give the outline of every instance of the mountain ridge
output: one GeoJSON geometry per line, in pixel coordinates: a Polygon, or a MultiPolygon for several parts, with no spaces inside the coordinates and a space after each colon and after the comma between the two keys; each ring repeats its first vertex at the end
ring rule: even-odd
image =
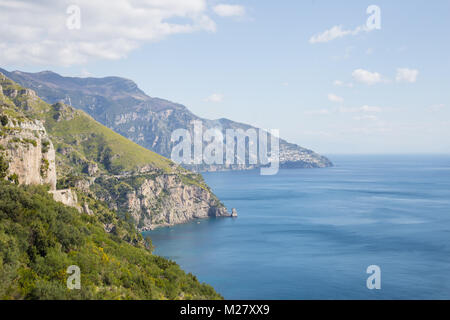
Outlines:
{"type": "MultiPolygon", "coordinates": [[[[30,73],[19,71],[10,72],[0,69],[3,72],[17,82],[36,91],[43,99],[49,103],[63,102],[81,109],[88,113],[96,120],[120,134],[146,148],[164,156],[170,158],[174,144],[171,140],[171,133],[176,129],[183,128],[193,133],[192,121],[201,121],[205,129],[219,127],[224,130],[234,128],[259,129],[251,125],[234,121],[226,118],[211,120],[200,117],[191,112],[186,106],[163,99],[148,96],[131,80],[119,77],[92,78],[64,77],[52,72],[50,74],[30,73]]],[[[280,139],[280,164],[282,168],[318,168],[332,166],[332,162],[327,158],[307,149],[280,139]]],[[[247,163],[243,165],[183,165],[188,169],[199,171],[232,170],[254,169],[260,166],[247,163]]]]}

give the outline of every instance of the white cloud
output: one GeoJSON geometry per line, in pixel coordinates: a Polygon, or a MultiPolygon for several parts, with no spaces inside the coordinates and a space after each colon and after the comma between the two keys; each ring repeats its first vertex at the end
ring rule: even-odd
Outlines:
{"type": "Polygon", "coordinates": [[[213,94],[206,98],[205,101],[208,102],[219,103],[223,101],[224,97],[222,94],[214,93],[213,94]]]}
{"type": "Polygon", "coordinates": [[[245,15],[245,9],[243,6],[239,5],[220,4],[213,7],[213,11],[218,15],[224,17],[241,16],[245,15]]]}
{"type": "Polygon", "coordinates": [[[381,74],[376,72],[372,72],[362,69],[357,69],[353,71],[352,76],[353,77],[355,81],[369,85],[373,85],[384,81],[382,76],[381,74]]]}
{"type": "Polygon", "coordinates": [[[342,103],[344,100],[343,98],[334,94],[330,93],[329,95],[328,93],[328,100],[332,102],[342,103]]]}
{"type": "Polygon", "coordinates": [[[334,86],[342,87],[346,87],[351,88],[353,87],[353,83],[346,83],[342,81],[338,80],[335,80],[333,83],[334,86]]]}
{"type": "MultiPolygon", "coordinates": [[[[376,72],[372,72],[367,70],[361,69],[355,69],[352,74],[353,79],[357,82],[362,83],[369,85],[373,85],[379,83],[391,83],[392,81],[388,79],[383,77],[380,73],[376,72]]],[[[403,82],[412,83],[416,82],[419,72],[418,70],[405,68],[398,68],[396,75],[396,82],[403,82]]],[[[335,83],[342,85],[344,83],[340,81],[335,83]]]]}
{"type": "Polygon", "coordinates": [[[345,30],[341,25],[337,25],[332,27],[332,28],[321,33],[319,33],[313,36],[308,40],[311,44],[320,43],[325,43],[331,41],[335,39],[344,37],[348,35],[352,35],[354,36],[362,32],[367,32],[371,31],[371,30],[364,26],[360,26],[356,28],[353,30],[345,30]]]}
{"type": "Polygon", "coordinates": [[[80,8],[81,18],[81,28],[71,30],[67,29],[67,21],[70,16],[66,11],[71,1],[29,0],[0,0],[0,64],[12,63],[21,65],[25,64],[66,65],[83,64],[90,60],[101,59],[119,59],[124,57],[132,51],[147,42],[157,41],[171,35],[202,31],[213,32],[217,29],[214,22],[207,14],[207,0],[118,0],[114,1],[104,0],[78,0],[74,2],[80,8]]]}
{"type": "Polygon", "coordinates": [[[403,82],[412,83],[416,82],[419,72],[418,70],[414,69],[403,68],[399,68],[397,69],[396,80],[398,82],[403,82]]]}

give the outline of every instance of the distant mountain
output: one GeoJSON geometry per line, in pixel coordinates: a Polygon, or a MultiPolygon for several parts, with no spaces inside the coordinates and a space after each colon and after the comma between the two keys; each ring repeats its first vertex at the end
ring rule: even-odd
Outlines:
{"type": "MultiPolygon", "coordinates": [[[[242,129],[257,128],[241,123],[226,119],[211,120],[200,118],[188,110],[185,106],[162,99],[150,97],[143,92],[133,81],[119,77],[89,78],[65,77],[50,71],[46,71],[35,73],[28,73],[17,71],[10,72],[0,69],[5,75],[25,87],[35,90],[42,99],[51,104],[61,101],[69,105],[82,109],[98,121],[111,129],[146,148],[166,157],[170,158],[174,144],[171,140],[171,134],[176,129],[183,128],[193,132],[192,120],[201,120],[205,129],[218,127],[223,130],[230,129],[242,129]]],[[[332,166],[331,162],[326,158],[312,151],[280,139],[280,161],[281,167],[297,168],[315,168],[332,166]]],[[[243,165],[209,165],[185,166],[198,171],[210,171],[228,169],[251,169],[259,166],[247,163],[243,165]]]]}

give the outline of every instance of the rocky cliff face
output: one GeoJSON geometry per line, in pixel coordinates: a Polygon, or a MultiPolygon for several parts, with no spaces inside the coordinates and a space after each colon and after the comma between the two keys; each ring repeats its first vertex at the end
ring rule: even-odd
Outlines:
{"type": "MultiPolygon", "coordinates": [[[[76,208],[79,212],[83,212],[88,213],[85,211],[89,209],[82,209],[82,208],[78,203],[76,192],[70,189],[63,189],[61,190],[51,190],[50,192],[52,195],[54,200],[63,203],[64,205],[76,208]]],[[[87,207],[84,208],[88,208],[88,205],[87,207]]]]}
{"type": "Polygon", "coordinates": [[[43,125],[40,121],[22,120],[12,119],[4,115],[4,123],[6,124],[1,126],[2,135],[0,138],[0,144],[4,158],[8,161],[9,167],[7,175],[12,179],[17,179],[20,184],[49,184],[52,191],[56,189],[56,180],[55,151],[52,143],[49,138],[43,125]]]}
{"type": "Polygon", "coordinates": [[[7,170],[1,175],[15,183],[28,185],[33,184],[39,185],[46,184],[50,186],[50,192],[55,200],[76,208],[81,211],[75,193],[71,190],[56,190],[57,179],[55,149],[53,144],[44,126],[43,121],[28,117],[27,112],[41,102],[33,90],[21,88],[17,86],[0,73],[0,82],[6,86],[0,85],[0,155],[3,162],[6,163],[7,170]]]}
{"type": "MultiPolygon", "coordinates": [[[[167,226],[189,222],[194,219],[198,219],[212,217],[230,217],[229,212],[211,192],[211,191],[200,184],[182,182],[185,177],[173,174],[167,174],[155,176],[147,174],[148,175],[132,175],[120,177],[111,177],[105,176],[97,178],[92,190],[97,190],[96,197],[110,204],[113,209],[130,213],[140,231],[150,230],[156,227],[163,226],[167,226]],[[102,190],[99,192],[97,186],[103,186],[102,190]],[[119,189],[113,187],[120,186],[119,189]]],[[[188,174],[185,179],[190,179],[188,174]]]]}
{"type": "Polygon", "coordinates": [[[137,189],[127,194],[127,201],[126,205],[129,211],[138,222],[138,227],[143,230],[147,230],[156,226],[171,225],[185,223],[193,219],[202,218],[206,218],[212,216],[229,216],[227,209],[216,207],[217,199],[211,197],[211,193],[198,186],[192,185],[184,185],[178,177],[165,175],[159,177],[154,180],[146,179],[142,185],[137,189]]]}

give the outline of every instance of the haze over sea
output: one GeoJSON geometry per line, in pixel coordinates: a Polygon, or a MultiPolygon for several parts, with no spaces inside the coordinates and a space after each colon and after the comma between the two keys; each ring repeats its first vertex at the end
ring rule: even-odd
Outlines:
{"type": "Polygon", "coordinates": [[[330,156],[336,167],[323,169],[299,169],[281,170],[276,176],[261,176],[258,171],[205,173],[205,180],[228,208],[237,207],[239,218],[209,219],[149,232],[156,247],[155,253],[177,261],[183,269],[196,275],[200,281],[210,284],[227,299],[450,299],[450,156],[413,155],[391,156],[352,156],[330,156]],[[381,290],[368,290],[366,286],[367,275],[366,270],[369,265],[378,265],[381,269],[381,290]]]}

